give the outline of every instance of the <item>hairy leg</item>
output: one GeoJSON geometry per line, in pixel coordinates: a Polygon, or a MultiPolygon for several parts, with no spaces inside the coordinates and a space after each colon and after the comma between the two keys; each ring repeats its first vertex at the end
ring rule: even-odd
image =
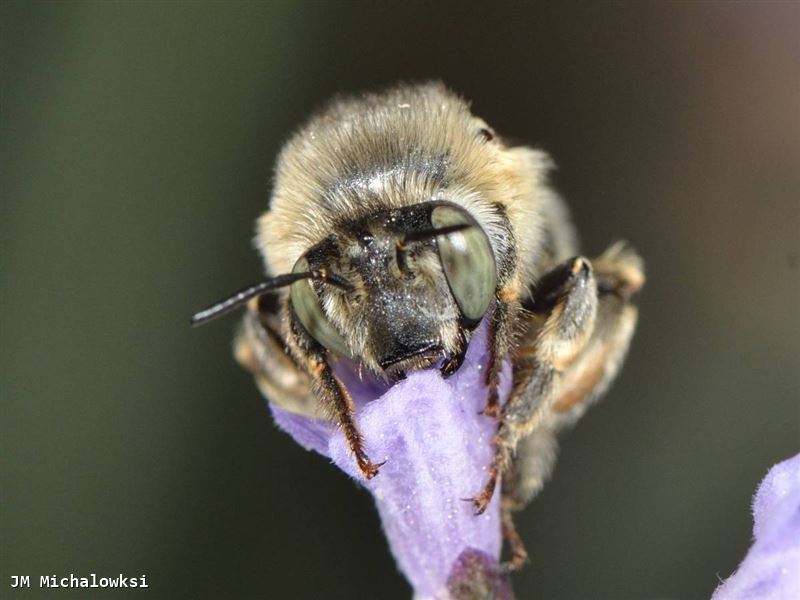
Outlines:
{"type": "Polygon", "coordinates": [[[238,361],[254,374],[257,384],[268,400],[285,409],[309,416],[319,417],[321,407],[324,416],[336,421],[340,426],[361,471],[368,480],[378,473],[380,465],[371,462],[364,449],[364,441],[356,423],[354,405],[348,393],[335,377],[327,359],[326,350],[303,330],[287,305],[287,317],[289,321],[289,333],[285,341],[279,333],[280,323],[276,306],[263,303],[259,299],[251,302],[235,344],[235,354],[238,361]],[[291,348],[291,354],[287,354],[286,347],[291,348]]]}
{"type": "Polygon", "coordinates": [[[486,384],[489,389],[486,406],[481,413],[487,416],[499,420],[501,413],[498,392],[499,380],[503,362],[508,354],[511,345],[512,333],[510,329],[511,316],[514,311],[518,309],[516,300],[510,298],[510,293],[500,293],[495,302],[495,307],[491,319],[488,344],[490,353],[488,366],[486,374],[486,384]],[[505,297],[513,302],[513,305],[500,298],[505,297]]]}
{"type": "Polygon", "coordinates": [[[288,411],[312,417],[319,417],[318,405],[312,393],[312,382],[310,376],[298,363],[288,351],[286,343],[280,333],[280,322],[274,297],[263,296],[250,302],[236,337],[234,345],[235,357],[240,364],[253,374],[257,385],[264,397],[274,404],[288,411]]]}
{"type": "Polygon", "coordinates": [[[517,474],[510,477],[509,490],[515,490],[507,506],[523,504],[539,490],[550,471],[555,457],[555,432],[566,424],[574,421],[608,386],[617,372],[624,356],[636,321],[636,310],[630,303],[630,298],[644,283],[640,260],[634,252],[616,244],[594,262],[594,269],[587,259],[579,257],[560,264],[542,278],[530,306],[532,343],[520,350],[517,388],[503,410],[495,440],[495,455],[485,487],[473,501],[478,513],[483,512],[491,499],[500,476],[509,471],[520,440],[538,431],[530,443],[521,449],[542,453],[517,467],[517,474]]]}
{"type": "Polygon", "coordinates": [[[598,290],[598,304],[594,330],[587,344],[567,369],[559,374],[551,410],[531,432],[520,440],[512,470],[503,486],[505,505],[519,511],[539,492],[550,475],[557,455],[557,435],[560,430],[571,425],[596,401],[604,394],[618,372],[627,352],[637,319],[637,309],[631,302],[632,297],[644,283],[641,260],[632,250],[621,244],[616,244],[592,263],[598,290]]]}
{"type": "Polygon", "coordinates": [[[327,350],[305,331],[294,313],[293,308],[287,303],[289,318],[289,334],[287,342],[294,355],[311,377],[313,394],[337,422],[342,430],[350,448],[363,475],[369,480],[377,474],[381,465],[371,462],[364,448],[364,440],[355,419],[355,407],[351,397],[342,384],[337,380],[327,359],[327,350]]]}

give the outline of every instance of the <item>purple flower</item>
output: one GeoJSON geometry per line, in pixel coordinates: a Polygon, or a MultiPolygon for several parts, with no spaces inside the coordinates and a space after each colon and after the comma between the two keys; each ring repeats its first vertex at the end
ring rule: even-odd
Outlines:
{"type": "Polygon", "coordinates": [[[771,600],[795,600],[800,598],[800,453],[794,457],[774,466],[762,482],[755,496],[753,505],[754,521],[754,542],[745,558],[735,573],[715,590],[712,600],[743,600],[748,599],[771,600]]]}
{"type": "MultiPolygon", "coordinates": [[[[400,569],[413,586],[417,598],[453,599],[494,596],[499,600],[512,597],[508,580],[498,564],[502,543],[498,492],[483,515],[476,516],[472,505],[462,499],[476,495],[485,483],[491,458],[491,441],[495,426],[493,420],[479,414],[488,399],[484,380],[488,358],[485,322],[476,332],[461,369],[449,379],[443,379],[437,367],[409,373],[407,378],[391,387],[376,381],[360,381],[353,371],[337,364],[337,374],[349,390],[357,407],[357,419],[366,442],[366,449],[373,462],[385,462],[377,476],[368,481],[363,478],[342,434],[332,422],[302,416],[271,406],[276,423],[300,444],[331,459],[335,465],[360,482],[374,497],[390,547],[400,569]]],[[[510,390],[512,373],[507,363],[501,376],[500,397],[505,400],[510,390]]]]}

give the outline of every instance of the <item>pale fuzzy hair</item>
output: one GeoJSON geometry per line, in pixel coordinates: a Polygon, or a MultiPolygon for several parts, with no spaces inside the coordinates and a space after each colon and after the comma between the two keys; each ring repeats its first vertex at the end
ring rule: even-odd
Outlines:
{"type": "Polygon", "coordinates": [[[267,271],[272,275],[290,272],[299,257],[333,232],[336,223],[354,220],[381,209],[401,207],[442,198],[465,207],[486,231],[496,256],[506,255],[510,245],[515,245],[518,261],[516,276],[521,287],[536,278],[547,206],[556,202],[546,184],[546,174],[552,164],[546,153],[522,147],[509,148],[497,143],[487,143],[479,132],[488,126],[470,112],[468,104],[438,82],[418,85],[401,85],[379,93],[336,99],[317,114],[288,141],[278,158],[270,209],[258,220],[256,245],[263,255],[267,271]],[[512,228],[511,240],[494,205],[503,205],[512,228]]]}

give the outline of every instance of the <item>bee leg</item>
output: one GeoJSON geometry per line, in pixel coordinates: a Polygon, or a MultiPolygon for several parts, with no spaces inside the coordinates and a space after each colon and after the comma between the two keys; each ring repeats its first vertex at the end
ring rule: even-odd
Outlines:
{"type": "Polygon", "coordinates": [[[504,476],[502,489],[503,499],[503,509],[510,512],[517,512],[523,509],[541,490],[552,472],[556,459],[558,450],[557,435],[555,424],[552,418],[547,418],[529,434],[520,440],[511,468],[504,476]]]}
{"type": "Polygon", "coordinates": [[[309,368],[314,382],[315,394],[324,399],[327,404],[332,407],[350,448],[362,473],[366,479],[370,479],[377,475],[380,467],[383,463],[376,464],[371,462],[364,449],[364,440],[355,420],[355,408],[351,397],[335,377],[323,353],[319,352],[311,355],[309,359],[309,368]]]}
{"type": "Polygon", "coordinates": [[[616,243],[592,263],[597,289],[597,310],[591,335],[576,356],[556,374],[551,391],[552,401],[549,409],[535,421],[531,431],[520,439],[511,469],[503,479],[503,504],[509,510],[518,511],[525,507],[540,491],[552,472],[558,450],[557,435],[560,430],[573,424],[591,404],[602,396],[619,370],[628,348],[637,321],[637,309],[631,302],[632,297],[644,283],[642,261],[635,252],[624,244],[616,243]]]}
{"type": "Polygon", "coordinates": [[[355,406],[348,392],[335,377],[328,362],[325,348],[305,331],[296,316],[292,307],[288,304],[289,328],[288,345],[295,356],[311,377],[313,397],[318,398],[324,407],[328,408],[337,421],[343,432],[360,470],[366,479],[370,479],[377,475],[380,467],[383,463],[376,464],[371,462],[364,448],[364,440],[355,420],[355,406]]]}
{"type": "Polygon", "coordinates": [[[536,341],[533,367],[526,386],[518,382],[513,394],[504,407],[493,443],[494,447],[494,458],[490,466],[488,481],[479,495],[474,498],[473,503],[478,514],[484,512],[493,496],[497,482],[502,474],[508,471],[519,440],[531,431],[546,414],[553,401],[553,389],[556,372],[568,366],[592,334],[597,308],[597,288],[589,261],[582,257],[576,257],[557,266],[542,277],[535,293],[535,302],[531,309],[536,313],[546,313],[545,318],[536,341]]]}
{"type": "Polygon", "coordinates": [[[502,370],[503,361],[507,355],[511,345],[511,335],[509,324],[512,320],[511,316],[514,312],[514,308],[518,309],[519,304],[512,288],[508,287],[499,291],[496,301],[490,328],[488,344],[490,356],[486,376],[486,384],[489,389],[486,406],[480,413],[499,420],[501,413],[498,390],[500,374],[502,370]]]}
{"type": "Polygon", "coordinates": [[[539,389],[539,394],[522,394],[514,393],[504,407],[493,442],[493,458],[489,468],[489,474],[486,484],[479,494],[471,500],[478,516],[485,511],[493,497],[496,486],[501,476],[510,469],[514,452],[518,441],[527,433],[536,421],[538,414],[542,412],[541,403],[535,402],[549,396],[549,391],[553,377],[553,370],[549,368],[539,368],[530,381],[539,389]]]}
{"type": "Polygon", "coordinates": [[[509,560],[503,562],[503,567],[508,571],[514,571],[518,570],[528,562],[528,555],[523,542],[514,524],[512,511],[504,505],[501,509],[502,533],[509,546],[510,556],[509,560]]]}
{"type": "Polygon", "coordinates": [[[475,510],[475,516],[483,514],[488,506],[493,496],[500,474],[500,461],[497,455],[498,444],[493,443],[495,454],[492,462],[489,468],[489,477],[484,487],[478,495],[474,497],[463,499],[472,503],[475,510]]]}
{"type": "Polygon", "coordinates": [[[312,383],[309,375],[287,350],[287,345],[281,336],[279,328],[279,318],[273,295],[251,300],[235,339],[234,348],[235,359],[253,375],[257,385],[264,397],[272,403],[288,411],[312,417],[317,416],[317,406],[311,391],[312,383]]]}
{"type": "MultiPolygon", "coordinates": [[[[284,409],[311,417],[319,417],[317,398],[323,398],[323,406],[329,409],[340,425],[361,471],[367,479],[375,477],[381,464],[372,463],[364,450],[363,438],[355,422],[353,400],[336,379],[329,365],[323,348],[300,327],[292,325],[287,341],[281,338],[279,308],[273,301],[275,296],[262,296],[251,301],[235,341],[235,355],[239,363],[252,372],[261,391],[269,401],[284,409]],[[286,352],[287,345],[292,350],[291,354],[286,352]]],[[[296,323],[290,311],[289,316],[291,325],[296,323]]]]}
{"type": "Polygon", "coordinates": [[[465,336],[463,328],[459,326],[458,333],[460,345],[459,349],[456,353],[447,359],[445,361],[440,370],[443,377],[447,378],[456,372],[464,362],[468,345],[465,336]]]}
{"type": "Polygon", "coordinates": [[[528,562],[528,555],[523,542],[514,525],[514,513],[520,511],[542,487],[554,464],[557,451],[557,441],[554,429],[545,422],[521,440],[512,464],[503,477],[501,512],[503,535],[508,544],[510,557],[503,565],[509,571],[518,570],[528,562]]]}

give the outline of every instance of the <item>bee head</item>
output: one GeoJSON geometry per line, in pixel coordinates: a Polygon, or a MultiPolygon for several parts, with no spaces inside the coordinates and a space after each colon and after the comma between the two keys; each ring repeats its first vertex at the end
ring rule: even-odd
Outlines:
{"type": "Polygon", "coordinates": [[[386,210],[334,228],[336,232],[305,253],[294,266],[293,273],[324,272],[335,276],[342,285],[327,285],[324,279],[305,278],[292,283],[290,293],[291,313],[311,336],[336,355],[354,357],[375,372],[393,379],[408,370],[422,368],[463,352],[466,341],[491,304],[496,286],[497,271],[491,246],[484,231],[466,210],[450,202],[428,202],[397,209],[386,210]]]}

